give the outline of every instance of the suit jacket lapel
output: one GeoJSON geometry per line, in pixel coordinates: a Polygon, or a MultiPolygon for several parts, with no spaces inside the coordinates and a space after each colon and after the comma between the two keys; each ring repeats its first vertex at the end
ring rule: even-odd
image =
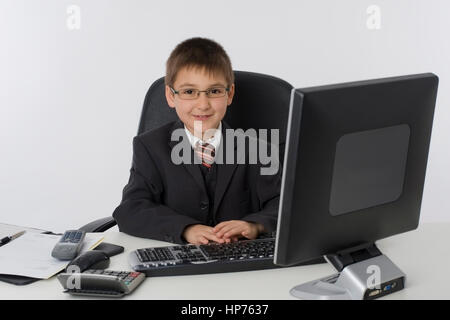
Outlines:
{"type": "Polygon", "coordinates": [[[170,136],[172,136],[172,132],[177,129],[183,129],[183,135],[180,141],[175,141],[169,140],[170,150],[179,143],[183,143],[184,145],[180,155],[183,156],[183,150],[189,150],[190,154],[191,163],[183,163],[181,164],[189,173],[195,181],[205,194],[207,194],[207,192],[202,175],[200,169],[199,165],[194,164],[194,152],[187,136],[184,130],[184,125],[181,120],[176,120],[170,131],[170,136]]]}

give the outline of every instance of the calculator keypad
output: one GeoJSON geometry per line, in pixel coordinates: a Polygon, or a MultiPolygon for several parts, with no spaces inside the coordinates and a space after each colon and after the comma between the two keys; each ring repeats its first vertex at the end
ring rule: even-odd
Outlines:
{"type": "Polygon", "coordinates": [[[117,278],[122,281],[123,281],[124,284],[128,286],[129,285],[142,273],[138,272],[118,271],[107,270],[95,269],[90,269],[85,271],[82,273],[95,274],[99,274],[118,277],[117,278]]]}

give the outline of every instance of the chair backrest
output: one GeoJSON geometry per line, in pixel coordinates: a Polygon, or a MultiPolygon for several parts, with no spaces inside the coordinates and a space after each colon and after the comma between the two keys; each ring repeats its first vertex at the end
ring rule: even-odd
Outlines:
{"type": "MultiPolygon", "coordinates": [[[[228,108],[224,119],[233,129],[242,128],[244,131],[250,128],[257,130],[262,129],[279,129],[280,155],[280,160],[284,160],[284,145],[286,137],[287,124],[291,91],[293,87],[287,82],[281,79],[268,75],[243,71],[234,71],[235,79],[235,93],[232,104],[228,108]]],[[[174,109],[168,106],[165,96],[165,91],[164,76],[154,82],[149,89],[145,97],[138,130],[138,134],[157,128],[171,121],[177,120],[177,115],[174,109]]]]}

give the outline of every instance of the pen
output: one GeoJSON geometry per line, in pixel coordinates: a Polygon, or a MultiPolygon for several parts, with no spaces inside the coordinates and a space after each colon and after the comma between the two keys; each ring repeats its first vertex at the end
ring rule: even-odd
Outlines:
{"type": "Polygon", "coordinates": [[[0,246],[2,246],[15,239],[19,237],[25,233],[25,231],[20,231],[22,232],[19,232],[11,236],[9,236],[5,237],[0,240],[0,246]]]}

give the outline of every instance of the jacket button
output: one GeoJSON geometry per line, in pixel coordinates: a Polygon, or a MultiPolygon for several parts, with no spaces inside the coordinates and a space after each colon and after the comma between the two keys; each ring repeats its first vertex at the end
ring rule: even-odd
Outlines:
{"type": "Polygon", "coordinates": [[[202,210],[206,210],[208,207],[208,202],[201,202],[200,205],[200,209],[202,210]]]}

